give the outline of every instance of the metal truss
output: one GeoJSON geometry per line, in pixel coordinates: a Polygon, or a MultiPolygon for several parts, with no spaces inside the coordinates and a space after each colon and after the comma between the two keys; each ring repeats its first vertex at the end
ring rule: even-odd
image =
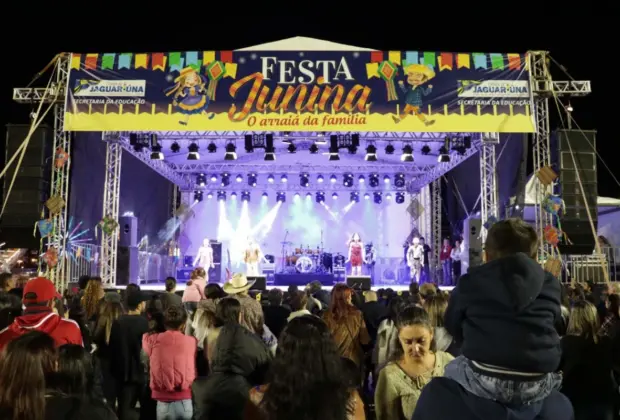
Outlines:
{"type": "Polygon", "coordinates": [[[248,185],[245,181],[238,183],[231,177],[231,181],[229,185],[223,186],[219,183],[210,183],[202,187],[196,186],[191,189],[186,191],[194,191],[215,192],[222,191],[229,194],[235,192],[238,194],[242,192],[248,192],[252,194],[259,194],[263,192],[299,192],[300,194],[320,192],[357,192],[361,194],[378,192],[382,193],[393,192],[407,192],[405,187],[397,187],[392,183],[386,186],[382,181],[378,187],[374,188],[366,185],[361,189],[355,180],[353,187],[346,187],[340,182],[332,183],[327,180],[320,184],[312,181],[308,187],[301,186],[298,179],[290,179],[285,184],[276,179],[274,183],[262,182],[253,187],[248,185]]]}
{"type": "MultiPolygon", "coordinates": [[[[496,167],[496,149],[495,147],[499,140],[499,135],[496,133],[488,133],[493,135],[483,139],[480,150],[480,168],[481,190],[481,220],[484,225],[491,217],[498,218],[498,191],[496,167]]],[[[487,229],[481,228],[481,240],[484,245],[486,239],[487,229]]]]}
{"type": "Polygon", "coordinates": [[[480,140],[473,140],[471,148],[466,150],[464,155],[453,153],[449,156],[451,157],[450,162],[438,163],[432,166],[426,166],[424,170],[420,171],[420,174],[412,179],[409,184],[408,189],[411,192],[419,191],[422,187],[431,183],[442,176],[478,152],[481,146],[480,140]]]}
{"type": "MultiPolygon", "coordinates": [[[[119,212],[120,190],[120,180],[122,156],[122,152],[123,148],[117,133],[109,133],[103,132],[103,140],[107,142],[106,149],[106,162],[102,216],[104,218],[110,218],[118,222],[119,212]]],[[[101,235],[100,275],[102,279],[103,284],[107,286],[116,286],[118,240],[119,230],[118,226],[114,231],[107,233],[102,230],[101,235]]]]}
{"type": "Polygon", "coordinates": [[[431,230],[432,229],[433,217],[431,198],[430,186],[427,185],[421,189],[419,195],[418,195],[422,209],[421,215],[418,221],[418,227],[421,231],[421,235],[427,240],[427,244],[431,243],[432,245],[432,240],[428,239],[432,237],[431,230]],[[420,224],[420,220],[422,221],[420,224]]]}
{"type": "Polygon", "coordinates": [[[442,243],[442,209],[441,186],[441,178],[437,178],[432,181],[432,185],[430,190],[431,208],[431,218],[432,242],[431,246],[433,259],[432,266],[434,269],[434,278],[437,283],[443,281],[440,258],[440,254],[442,243]]]}
{"type": "Polygon", "coordinates": [[[537,94],[545,94],[547,95],[552,94],[555,96],[572,96],[574,97],[585,96],[591,93],[591,81],[553,81],[549,79],[537,78],[539,79],[533,80],[533,92],[537,94]]]}
{"type": "MultiPolygon", "coordinates": [[[[57,83],[48,89],[44,88],[13,88],[13,100],[18,103],[27,104],[39,103],[42,101],[45,103],[53,103],[61,105],[64,105],[65,99],[65,87],[67,74],[65,73],[62,80],[57,78],[57,83]],[[56,89],[60,90],[56,96],[56,89]]],[[[68,57],[59,56],[58,61],[60,61],[68,62],[68,57]]],[[[64,66],[66,69],[67,65],[64,66]]]]}

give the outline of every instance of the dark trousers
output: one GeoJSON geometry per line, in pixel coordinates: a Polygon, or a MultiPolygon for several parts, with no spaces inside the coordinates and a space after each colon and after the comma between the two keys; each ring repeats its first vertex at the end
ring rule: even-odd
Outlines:
{"type": "Polygon", "coordinates": [[[452,266],[454,275],[453,280],[454,278],[454,284],[456,284],[461,275],[461,261],[452,261],[452,266]]]}
{"type": "Polygon", "coordinates": [[[102,377],[102,387],[103,395],[109,407],[113,410],[115,410],[117,398],[117,391],[116,387],[117,385],[116,381],[111,372],[111,368],[110,361],[106,358],[99,358],[100,365],[102,377]]]}
{"type": "Polygon", "coordinates": [[[117,415],[119,420],[135,420],[138,416],[135,408],[137,403],[142,397],[144,390],[144,384],[122,383],[117,383],[118,396],[118,402],[117,415]]]}

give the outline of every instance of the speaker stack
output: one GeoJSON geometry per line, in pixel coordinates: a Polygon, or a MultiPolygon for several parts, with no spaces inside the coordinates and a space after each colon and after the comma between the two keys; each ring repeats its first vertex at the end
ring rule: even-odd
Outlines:
{"type": "Polygon", "coordinates": [[[137,284],[139,277],[139,266],[138,241],[138,221],[136,217],[132,216],[123,216],[118,219],[120,229],[117,256],[117,285],[137,284]]]}

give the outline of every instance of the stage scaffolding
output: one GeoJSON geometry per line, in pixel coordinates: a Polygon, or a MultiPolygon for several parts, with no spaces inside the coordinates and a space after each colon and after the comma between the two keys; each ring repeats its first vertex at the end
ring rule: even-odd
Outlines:
{"type": "MultiPolygon", "coordinates": [[[[544,51],[532,51],[527,54],[530,73],[530,86],[534,108],[533,112],[537,130],[533,136],[533,150],[534,172],[550,164],[549,139],[550,134],[549,119],[549,98],[553,96],[564,97],[588,95],[591,91],[590,81],[553,81],[548,66],[548,53],[544,51]]],[[[482,202],[488,216],[497,213],[497,187],[495,179],[495,159],[494,145],[479,144],[467,151],[466,155],[452,155],[450,164],[439,164],[431,168],[415,168],[420,172],[411,182],[407,189],[418,190],[431,182],[432,210],[433,252],[438,252],[441,245],[441,209],[439,180],[441,176],[464,160],[481,150],[480,173],[487,182],[484,186],[482,202]]],[[[104,213],[118,220],[118,210],[122,148],[137,157],[160,174],[186,191],[192,188],[192,182],[182,170],[178,171],[162,161],[150,160],[144,152],[135,152],[121,132],[106,132],[103,139],[108,142],[105,191],[103,207],[104,213]]],[[[43,100],[49,101],[59,88],[61,94],[54,106],[54,150],[61,147],[70,152],[71,148],[71,135],[64,131],[63,120],[65,91],[68,79],[69,55],[59,55],[56,62],[57,80],[50,88],[13,88],[13,100],[23,104],[36,105],[43,100]]],[[[116,284],[116,254],[118,230],[109,235],[103,234],[101,241],[102,277],[106,285],[112,286],[116,284]]],[[[448,133],[367,133],[363,136],[369,140],[394,141],[441,141],[448,133]]],[[[52,195],[57,195],[69,204],[68,182],[70,165],[66,164],[57,169],[53,164],[51,188],[52,195]]],[[[69,259],[59,259],[58,265],[47,273],[60,289],[66,289],[69,259]]],[[[53,218],[54,228],[61,243],[47,243],[44,247],[56,246],[62,249],[66,236],[66,208],[53,218]]],[[[246,131],[209,132],[195,132],[196,138],[223,141],[230,139],[240,140],[246,131]]],[[[547,214],[536,204],[536,228],[540,236],[549,220],[547,214]]],[[[158,133],[161,137],[191,139],[192,133],[175,131],[158,133]]],[[[548,256],[549,249],[541,240],[540,257],[548,256]]],[[[539,198],[546,193],[539,187],[539,198]]],[[[364,172],[369,172],[368,167],[364,164],[364,172]]],[[[313,133],[318,138],[322,133],[313,133]]]]}

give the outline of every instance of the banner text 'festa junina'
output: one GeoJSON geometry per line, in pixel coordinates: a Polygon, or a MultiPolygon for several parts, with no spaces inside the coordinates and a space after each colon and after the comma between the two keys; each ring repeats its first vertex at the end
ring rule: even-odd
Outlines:
{"type": "Polygon", "coordinates": [[[65,130],[70,131],[201,131],[209,130],[303,131],[534,132],[526,56],[521,54],[456,53],[411,51],[369,52],[305,52],[195,51],[191,52],[145,53],[72,54],[65,113],[65,130]]]}

